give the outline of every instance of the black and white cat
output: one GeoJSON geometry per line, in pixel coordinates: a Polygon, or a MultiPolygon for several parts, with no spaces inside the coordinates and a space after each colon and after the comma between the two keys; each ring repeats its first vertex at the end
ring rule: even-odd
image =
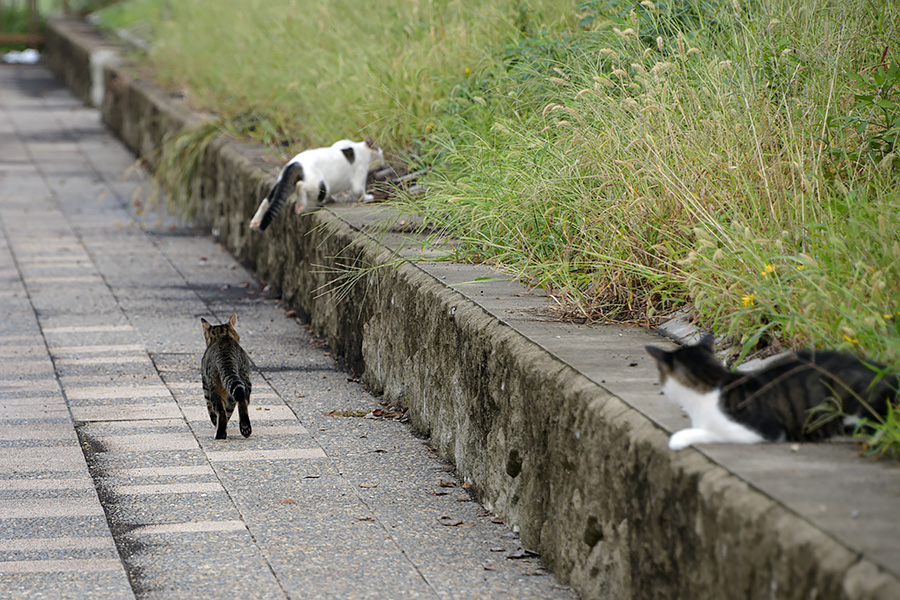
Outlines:
{"type": "Polygon", "coordinates": [[[319,207],[334,199],[337,195],[348,191],[352,198],[368,202],[374,198],[365,192],[366,178],[370,168],[384,164],[383,150],[375,146],[368,140],[360,142],[341,140],[328,147],[309,149],[295,156],[283,167],[273,188],[261,202],[250,222],[250,230],[265,230],[281,210],[296,188],[298,198],[294,207],[298,214],[304,211],[310,204],[312,198],[319,207]]]}
{"type": "Polygon", "coordinates": [[[695,345],[668,351],[652,346],[645,347],[658,365],[663,394],[686,410],[693,426],[674,433],[669,440],[669,447],[676,450],[698,443],[756,443],[766,441],[811,441],[842,433],[864,416],[885,415],[889,402],[896,401],[900,387],[897,375],[882,365],[839,352],[818,350],[800,351],[753,372],[744,373],[728,370],[715,356],[713,335],[706,335],[695,345]],[[830,413],[810,414],[810,410],[827,402],[838,411],[830,413]]]}

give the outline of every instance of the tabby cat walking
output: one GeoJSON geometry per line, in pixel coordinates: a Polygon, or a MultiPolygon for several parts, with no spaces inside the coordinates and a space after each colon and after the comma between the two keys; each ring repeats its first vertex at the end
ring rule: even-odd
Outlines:
{"type": "Polygon", "coordinates": [[[211,421],[216,428],[216,439],[227,439],[227,424],[237,404],[239,414],[239,426],[241,434],[245,437],[249,437],[252,431],[248,411],[251,389],[251,382],[249,376],[249,357],[239,344],[239,336],[235,329],[237,314],[233,314],[227,323],[219,325],[212,325],[201,317],[201,321],[207,345],[201,364],[202,384],[211,421]]]}

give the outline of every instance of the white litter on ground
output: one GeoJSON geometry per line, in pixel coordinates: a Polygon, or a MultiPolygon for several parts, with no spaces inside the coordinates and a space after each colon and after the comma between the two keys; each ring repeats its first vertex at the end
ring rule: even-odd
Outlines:
{"type": "Polygon", "coordinates": [[[28,64],[32,65],[37,63],[40,58],[40,53],[34,49],[27,49],[22,51],[11,51],[3,55],[3,61],[8,64],[28,64]]]}

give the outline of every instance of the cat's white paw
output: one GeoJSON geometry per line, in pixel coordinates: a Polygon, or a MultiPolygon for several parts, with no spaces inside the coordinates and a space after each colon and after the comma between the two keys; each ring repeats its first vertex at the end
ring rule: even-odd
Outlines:
{"type": "Polygon", "coordinates": [[[712,441],[708,432],[704,430],[691,428],[686,428],[675,433],[670,437],[669,444],[670,449],[675,450],[680,450],[685,448],[694,444],[708,442],[712,441]]]}
{"type": "Polygon", "coordinates": [[[374,195],[366,193],[362,197],[362,202],[365,203],[371,202],[375,199],[374,195]]]}
{"type": "Polygon", "coordinates": [[[249,228],[252,230],[259,230],[261,224],[261,220],[255,218],[250,221],[249,228]]]}

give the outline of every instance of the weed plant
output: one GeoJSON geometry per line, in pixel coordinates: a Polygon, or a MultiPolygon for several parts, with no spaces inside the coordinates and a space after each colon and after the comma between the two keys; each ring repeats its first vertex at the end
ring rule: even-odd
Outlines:
{"type": "MultiPolygon", "coordinates": [[[[512,17],[517,0],[470,2],[459,0],[385,0],[380,2],[289,0],[181,0],[177,2],[134,0],[130,4],[100,14],[109,26],[125,26],[130,16],[150,20],[155,39],[149,58],[166,84],[183,89],[191,101],[240,125],[246,133],[282,148],[285,156],[299,148],[330,144],[340,138],[370,135],[387,147],[408,147],[433,126],[433,106],[499,41],[518,35],[512,17]]],[[[561,0],[530,0],[536,11],[552,23],[554,13],[569,16],[561,0]]]]}
{"type": "Polygon", "coordinates": [[[584,31],[529,37],[454,91],[444,104],[443,129],[433,137],[437,156],[420,209],[461,234],[468,256],[491,260],[554,292],[562,306],[585,317],[646,321],[689,301],[705,324],[749,346],[764,338],[769,344],[841,346],[897,364],[900,358],[898,289],[900,285],[900,223],[896,134],[900,125],[900,88],[891,45],[900,33],[897,4],[806,0],[747,4],[711,2],[625,5],[582,5],[584,31]]]}

